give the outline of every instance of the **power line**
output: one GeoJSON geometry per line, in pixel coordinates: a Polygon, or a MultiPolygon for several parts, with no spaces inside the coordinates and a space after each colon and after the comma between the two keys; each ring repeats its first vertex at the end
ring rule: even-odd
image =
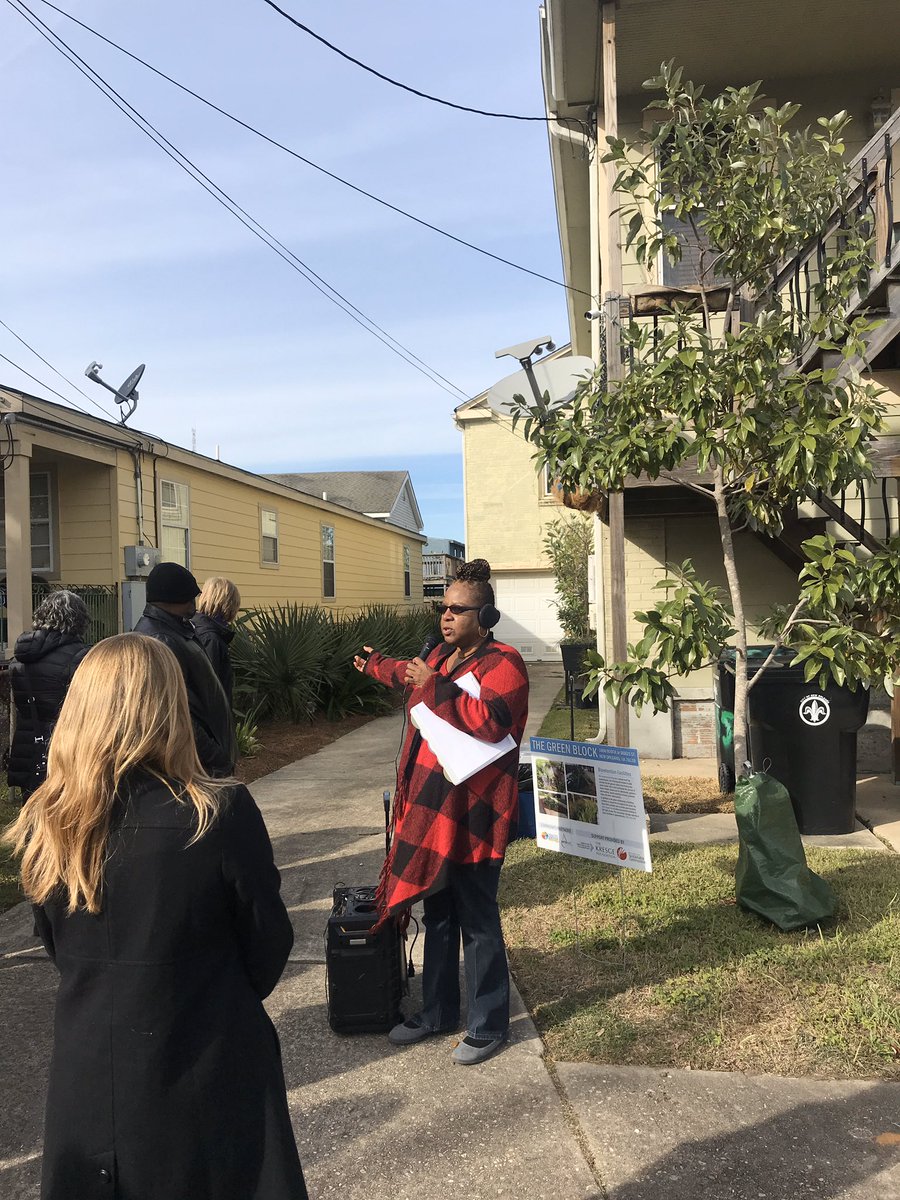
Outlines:
{"type": "Polygon", "coordinates": [[[0,325],[5,329],[28,350],[74,390],[82,396],[108,418],[116,421],[116,415],[100,404],[60,371],[5,322],[0,318],[0,325]]]}
{"type": "Polygon", "coordinates": [[[562,281],[515,262],[450,232],[402,208],[331,171],[228,111],[98,31],[70,13],[48,0],[39,0],[46,6],[138,64],[245,130],[332,180],[394,213],[460,245],[501,264],[577,294],[590,295],[562,281]]]}
{"type": "Polygon", "coordinates": [[[54,388],[38,378],[26,370],[20,365],[0,352],[0,358],[8,364],[47,391],[58,397],[67,406],[74,407],[85,415],[94,419],[92,414],[75,402],[65,396],[54,388]]]}
{"type": "Polygon", "coordinates": [[[465,392],[432,368],[354,305],[245,210],[168,139],[61,38],[28,8],[22,0],[7,0],[30,24],[134,124],[157,144],[160,149],[250,231],[326,297],[390,350],[442,389],[465,396],[465,392]]]}
{"type": "Polygon", "coordinates": [[[395,79],[381,72],[343,50],[288,13],[272,0],[263,0],[267,5],[292,24],[342,58],[370,74],[391,85],[425,100],[460,111],[491,118],[503,119],[524,122],[539,122],[543,123],[572,121],[586,129],[585,123],[576,118],[567,118],[514,114],[485,110],[457,103],[422,91],[395,79]]]}
{"type": "Polygon", "coordinates": [[[431,367],[369,317],[319,275],[242,207],[183,153],[44,22],[32,12],[22,0],[7,0],[11,7],[57,50],[134,124],[153,141],[173,161],[250,231],[311,284],[318,291],[391,351],[455,399],[467,397],[467,393],[431,367]]]}

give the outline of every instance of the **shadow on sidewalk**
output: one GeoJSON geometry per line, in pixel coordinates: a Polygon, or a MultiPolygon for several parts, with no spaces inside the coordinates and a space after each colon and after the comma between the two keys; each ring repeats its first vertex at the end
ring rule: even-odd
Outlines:
{"type": "MultiPolygon", "coordinates": [[[[900,1085],[874,1084],[858,1094],[794,1105],[758,1122],[696,1140],[685,1140],[645,1168],[637,1165],[637,1177],[608,1187],[608,1200],[695,1200],[699,1197],[735,1200],[781,1200],[788,1196],[796,1200],[833,1200],[869,1196],[884,1200],[900,1199],[900,1149],[895,1145],[876,1143],[876,1136],[896,1134],[900,1085]],[[874,1184],[864,1182],[884,1172],[890,1173],[874,1184]]],[[[777,1083],[770,1090],[772,1108],[778,1104],[777,1083]]]]}

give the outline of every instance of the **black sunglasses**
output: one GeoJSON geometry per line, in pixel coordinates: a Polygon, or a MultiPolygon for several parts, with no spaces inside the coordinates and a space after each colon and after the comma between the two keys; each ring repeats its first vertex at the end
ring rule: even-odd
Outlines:
{"type": "Polygon", "coordinates": [[[449,611],[451,613],[455,615],[459,615],[470,611],[475,612],[480,611],[480,606],[475,605],[469,606],[457,604],[436,604],[435,607],[436,612],[442,615],[449,611]]]}

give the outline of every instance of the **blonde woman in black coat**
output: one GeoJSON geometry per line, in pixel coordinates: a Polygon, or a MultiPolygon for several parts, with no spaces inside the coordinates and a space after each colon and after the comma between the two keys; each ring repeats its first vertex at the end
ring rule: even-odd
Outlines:
{"type": "Polygon", "coordinates": [[[155,639],[132,634],[110,638],[89,651],[73,680],[51,743],[47,780],[29,799],[8,835],[22,856],[22,884],[33,902],[42,939],[60,974],[46,1116],[41,1200],[306,1200],[307,1195],[292,1132],[277,1036],[262,1003],[281,975],[294,938],[263,820],[247,788],[203,775],[196,753],[184,681],[173,652],[155,639]]]}
{"type": "Polygon", "coordinates": [[[197,609],[192,621],[198,640],[206,653],[229,701],[229,705],[233,705],[233,691],[234,681],[229,646],[235,635],[232,625],[240,610],[241,598],[237,586],[231,581],[223,577],[213,577],[206,580],[197,599],[197,609]]]}

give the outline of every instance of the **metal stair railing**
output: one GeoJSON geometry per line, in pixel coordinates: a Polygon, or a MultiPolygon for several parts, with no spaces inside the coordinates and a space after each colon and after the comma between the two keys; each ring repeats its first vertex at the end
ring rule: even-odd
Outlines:
{"type": "MultiPolygon", "coordinates": [[[[819,235],[806,244],[795,256],[783,263],[775,273],[768,295],[781,293],[793,313],[808,316],[815,311],[815,285],[827,275],[829,258],[836,245],[851,213],[859,217],[873,238],[873,266],[864,282],[848,303],[848,312],[861,307],[900,264],[900,239],[897,222],[899,216],[894,198],[900,172],[900,108],[873,136],[849,164],[848,171],[859,178],[843,207],[836,210],[819,235]]],[[[752,317],[755,307],[751,302],[747,316],[752,317]]]]}

